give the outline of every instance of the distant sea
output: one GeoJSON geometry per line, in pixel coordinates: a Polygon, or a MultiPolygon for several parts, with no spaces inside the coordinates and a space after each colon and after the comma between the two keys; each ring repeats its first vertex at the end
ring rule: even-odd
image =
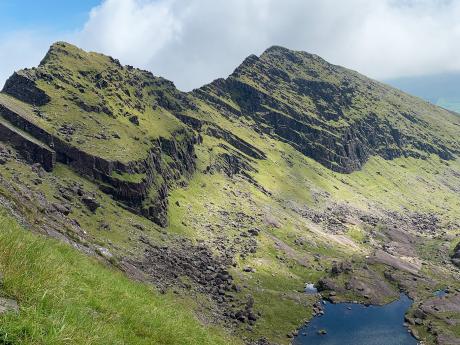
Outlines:
{"type": "Polygon", "coordinates": [[[447,73],[423,76],[408,77],[386,80],[382,81],[405,92],[424,99],[432,103],[447,109],[460,113],[460,72],[454,73],[447,73]]]}

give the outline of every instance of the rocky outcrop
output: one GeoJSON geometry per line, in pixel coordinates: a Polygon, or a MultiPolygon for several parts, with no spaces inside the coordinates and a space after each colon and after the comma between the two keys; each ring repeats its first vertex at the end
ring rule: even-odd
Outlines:
{"type": "MultiPolygon", "coordinates": [[[[416,99],[344,68],[332,65],[316,56],[302,52],[296,52],[280,47],[272,47],[259,57],[253,55],[249,57],[226,79],[219,79],[193,92],[194,95],[215,108],[226,117],[233,118],[245,117],[254,122],[253,129],[289,144],[305,155],[338,172],[349,173],[360,169],[370,156],[380,156],[386,159],[407,156],[418,158],[434,154],[445,160],[453,159],[460,150],[452,136],[440,137],[438,132],[434,130],[439,123],[433,122],[432,113],[427,117],[427,105],[416,99]]],[[[447,119],[451,115],[435,107],[429,111],[447,119]]]]}
{"type": "Polygon", "coordinates": [[[99,183],[101,190],[112,195],[134,212],[141,214],[162,226],[167,226],[167,201],[168,189],[172,184],[183,176],[188,177],[192,174],[195,168],[195,158],[194,145],[197,140],[193,134],[184,130],[180,130],[173,134],[172,139],[159,138],[155,141],[144,159],[125,163],[118,161],[110,161],[83,151],[49,132],[28,120],[27,116],[5,102],[0,100],[0,129],[1,139],[9,142],[19,149],[22,154],[31,161],[41,163],[46,170],[51,171],[56,161],[63,163],[71,167],[80,174],[99,183]],[[123,180],[122,176],[135,175],[144,176],[138,181],[123,180]],[[171,157],[167,161],[163,160],[165,156],[171,157]],[[174,140],[175,136],[182,140],[174,140]]]}
{"type": "Polygon", "coordinates": [[[254,146],[226,130],[220,128],[214,125],[207,127],[206,134],[222,139],[226,141],[233,146],[242,152],[251,157],[257,159],[265,159],[266,157],[265,153],[260,150],[254,146]]]}
{"type": "Polygon", "coordinates": [[[451,260],[453,264],[459,267],[460,267],[460,242],[459,242],[454,249],[454,254],[452,256],[451,260]]]}
{"type": "Polygon", "coordinates": [[[34,79],[32,75],[27,75],[26,70],[19,72],[15,72],[6,82],[2,91],[22,101],[27,102],[31,104],[39,106],[47,104],[50,100],[49,96],[43,91],[37,87],[34,79]]]}
{"type": "MultiPolygon", "coordinates": [[[[16,128],[0,117],[0,137],[4,141],[8,142],[19,151],[24,158],[29,161],[32,162],[40,163],[43,168],[47,171],[52,171],[56,161],[56,152],[43,144],[35,140],[16,128]]],[[[0,107],[0,113],[2,112],[1,105],[0,107]]]]}
{"type": "Polygon", "coordinates": [[[194,129],[216,138],[223,139],[237,149],[249,156],[256,159],[266,159],[265,153],[253,145],[230,132],[220,127],[214,123],[208,121],[202,120],[182,114],[173,114],[180,120],[194,129]]]}

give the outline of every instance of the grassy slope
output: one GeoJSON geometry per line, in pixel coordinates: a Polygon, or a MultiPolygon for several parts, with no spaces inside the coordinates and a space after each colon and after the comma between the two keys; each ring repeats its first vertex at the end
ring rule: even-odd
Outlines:
{"type": "Polygon", "coordinates": [[[4,276],[4,283],[1,290],[2,295],[17,299],[20,306],[20,313],[3,315],[0,320],[0,343],[5,344],[131,344],[238,344],[237,340],[229,337],[213,329],[203,327],[191,313],[192,302],[188,300],[180,300],[170,295],[160,295],[151,288],[143,284],[132,282],[121,274],[78,252],[66,245],[26,232],[1,209],[0,214],[0,270],[4,276]]]}
{"type": "MultiPolygon", "coordinates": [[[[211,243],[219,237],[229,237],[231,242],[242,231],[255,226],[263,230],[257,240],[258,246],[257,252],[245,258],[237,258],[237,265],[233,272],[241,285],[247,287],[243,292],[253,294],[257,311],[261,311],[263,317],[256,324],[249,336],[266,336],[280,343],[287,343],[286,333],[298,327],[301,319],[310,318],[314,298],[301,293],[304,282],[313,282],[325,275],[333,260],[343,260],[352,257],[358,262],[363,260],[371,248],[361,240],[372,230],[358,225],[347,224],[348,231],[341,235],[334,235],[308,222],[293,210],[297,206],[307,206],[320,211],[327,203],[336,202],[365,211],[378,212],[382,210],[432,212],[440,215],[445,220],[459,220],[457,212],[460,202],[460,195],[454,191],[460,183],[460,161],[444,162],[434,155],[425,160],[410,158],[400,158],[389,161],[376,157],[371,159],[362,170],[349,174],[335,173],[296,151],[290,146],[265,136],[259,136],[241,122],[229,120],[214,113],[212,120],[264,151],[268,159],[256,162],[257,173],[252,174],[256,181],[273,194],[269,197],[246,181],[238,178],[230,179],[221,174],[204,174],[205,167],[213,162],[219,140],[206,136],[202,146],[197,147],[198,169],[188,187],[173,191],[170,197],[171,206],[169,231],[176,232],[211,243]],[[266,223],[267,215],[279,221],[279,227],[274,227],[266,223]],[[275,243],[280,240],[289,247],[289,255],[275,243]],[[248,265],[255,268],[255,273],[243,273],[242,268],[248,265]],[[306,244],[299,246],[294,240],[304,238],[306,244]],[[315,261],[314,254],[323,256],[319,262],[315,261]],[[243,218],[241,214],[253,216],[254,220],[243,218]],[[223,217],[219,211],[230,212],[223,217]],[[180,207],[175,204],[176,200],[180,201],[180,207]],[[299,260],[308,262],[302,265],[299,260]]],[[[438,248],[433,244],[447,243],[451,246],[455,242],[454,238],[433,241],[427,238],[423,258],[431,261],[438,248]]],[[[446,284],[457,284],[447,271],[443,277],[446,284]]],[[[452,229],[450,234],[454,235],[459,229],[452,229]]]]}
{"type": "MultiPolygon", "coordinates": [[[[267,196],[253,185],[237,176],[230,178],[220,173],[204,174],[205,167],[216,159],[217,145],[222,141],[205,135],[203,144],[197,146],[198,168],[188,186],[172,190],[169,199],[170,208],[169,215],[170,225],[165,236],[157,226],[124,210],[102,193],[98,192],[96,186],[77,175],[65,166],[59,164],[53,174],[46,174],[41,184],[36,185],[32,182],[36,175],[27,165],[12,160],[0,167],[0,173],[5,179],[18,182],[36,191],[42,191],[50,202],[60,202],[55,198],[61,185],[81,184],[85,190],[96,193],[102,206],[94,215],[85,211],[85,207],[74,204],[70,217],[77,220],[88,233],[87,240],[108,248],[116,257],[134,253],[142,253],[143,249],[136,240],[141,234],[157,244],[166,240],[168,236],[184,236],[205,241],[218,253],[217,239],[224,237],[231,242],[249,228],[257,227],[263,230],[257,240],[257,252],[243,258],[237,255],[236,260],[237,266],[231,270],[238,284],[245,287],[240,295],[253,294],[255,301],[255,309],[263,314],[250,333],[243,326],[239,332],[251,337],[266,336],[282,344],[287,342],[286,333],[298,327],[302,319],[311,317],[311,307],[315,299],[300,292],[305,282],[313,282],[325,275],[333,260],[341,260],[354,256],[359,262],[370,250],[361,240],[369,230],[356,225],[343,235],[358,247],[353,248],[341,243],[342,239],[314,226],[293,211],[293,206],[307,205],[318,210],[331,201],[340,202],[364,210],[382,209],[399,210],[406,206],[409,210],[432,211],[451,219],[457,219],[456,210],[460,204],[460,194],[452,192],[459,182],[460,163],[456,161],[445,163],[435,156],[427,160],[404,158],[388,161],[378,158],[371,159],[361,171],[346,175],[332,172],[316,162],[304,156],[288,145],[264,136],[260,136],[247,127],[214,114],[215,120],[221,125],[267,153],[267,159],[254,163],[258,171],[252,175],[263,187],[272,192],[272,196],[267,196]],[[275,244],[280,240],[292,250],[290,256],[275,244]],[[242,272],[242,268],[248,265],[257,269],[254,274],[242,272]],[[267,223],[268,216],[278,221],[279,228],[267,223]],[[299,246],[294,241],[304,237],[306,244],[299,246]],[[145,231],[138,231],[133,224],[143,224],[145,231]],[[101,223],[109,224],[110,230],[100,230],[101,223]],[[314,260],[314,254],[323,256],[319,262],[314,260]],[[242,217],[241,213],[254,218],[242,217]]],[[[427,239],[425,258],[430,260],[438,245],[446,242],[442,239],[434,241],[427,239]]],[[[28,221],[33,222],[37,215],[32,214],[28,221]]]]}

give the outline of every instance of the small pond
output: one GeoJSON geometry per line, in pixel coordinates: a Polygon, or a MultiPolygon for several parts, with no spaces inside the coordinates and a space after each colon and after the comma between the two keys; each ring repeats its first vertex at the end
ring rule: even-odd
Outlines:
{"type": "Polygon", "coordinates": [[[343,303],[333,304],[325,301],[323,306],[325,313],[323,316],[313,318],[310,323],[299,330],[299,334],[294,340],[294,345],[415,345],[419,342],[409,333],[407,328],[403,326],[405,313],[413,302],[405,295],[401,294],[400,299],[384,306],[366,306],[361,304],[347,303],[343,303]]]}

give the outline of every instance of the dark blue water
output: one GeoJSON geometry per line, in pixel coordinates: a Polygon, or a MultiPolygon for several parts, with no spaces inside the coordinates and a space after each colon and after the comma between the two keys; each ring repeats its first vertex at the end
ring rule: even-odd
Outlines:
{"type": "Polygon", "coordinates": [[[404,315],[413,302],[406,295],[401,294],[400,299],[394,302],[384,306],[367,306],[348,303],[332,304],[328,302],[324,305],[325,316],[316,317],[306,326],[299,330],[299,334],[294,340],[294,344],[299,345],[417,345],[417,340],[411,336],[403,325],[404,321],[404,315]],[[317,333],[321,330],[325,330],[328,334],[322,335],[317,333]]]}

